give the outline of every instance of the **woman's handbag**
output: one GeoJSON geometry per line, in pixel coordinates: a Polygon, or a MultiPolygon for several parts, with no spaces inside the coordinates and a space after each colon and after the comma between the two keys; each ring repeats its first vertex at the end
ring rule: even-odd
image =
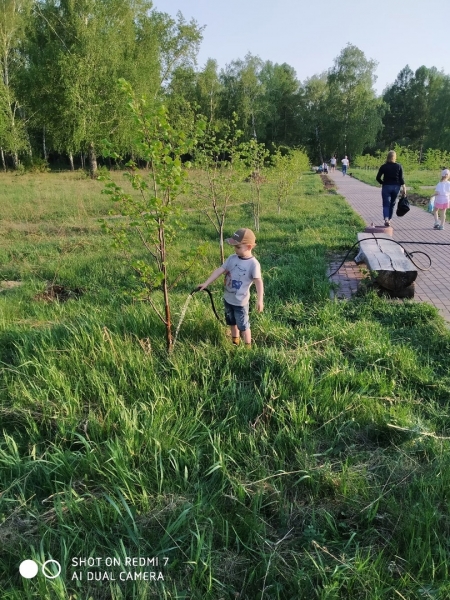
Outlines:
{"type": "Polygon", "coordinates": [[[396,213],[397,216],[400,217],[404,216],[410,209],[410,205],[407,196],[405,195],[400,198],[397,206],[396,213]]]}

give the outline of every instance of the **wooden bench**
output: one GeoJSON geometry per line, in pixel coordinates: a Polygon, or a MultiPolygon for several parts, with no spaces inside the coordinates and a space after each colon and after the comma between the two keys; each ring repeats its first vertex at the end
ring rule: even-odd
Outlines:
{"type": "Polygon", "coordinates": [[[417,277],[417,270],[413,263],[405,256],[403,248],[394,242],[391,236],[385,234],[363,233],[358,233],[356,238],[360,241],[359,248],[359,253],[355,260],[357,263],[364,262],[371,272],[376,272],[374,279],[379,286],[388,291],[390,296],[404,298],[410,298],[414,297],[414,282],[417,277]]]}

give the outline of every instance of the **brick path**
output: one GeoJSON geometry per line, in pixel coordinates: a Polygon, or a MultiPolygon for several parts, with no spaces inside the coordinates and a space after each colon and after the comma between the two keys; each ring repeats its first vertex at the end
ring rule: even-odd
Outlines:
{"type": "MultiPolygon", "coordinates": [[[[358,265],[353,261],[347,260],[334,275],[331,276],[330,280],[338,285],[338,289],[336,291],[332,290],[330,292],[330,297],[340,299],[350,299],[358,290],[359,283],[364,275],[363,270],[365,266],[364,264],[358,265]]],[[[328,274],[334,273],[336,269],[340,266],[345,256],[343,253],[342,257],[336,256],[329,266],[328,274]]]]}
{"type": "MultiPolygon", "coordinates": [[[[412,206],[410,211],[401,219],[394,214],[391,224],[394,230],[394,239],[398,241],[409,241],[413,243],[403,244],[408,251],[420,250],[431,256],[432,264],[429,271],[418,271],[418,276],[415,283],[415,300],[430,303],[439,309],[441,316],[450,322],[450,246],[415,245],[413,241],[428,242],[439,242],[450,243],[450,222],[446,222],[446,229],[442,231],[433,230],[434,221],[433,216],[421,208],[412,206]]],[[[338,193],[345,197],[354,210],[359,213],[368,225],[372,222],[376,225],[382,225],[384,221],[382,215],[381,189],[371,186],[349,176],[344,176],[338,171],[327,176],[333,180],[337,187],[338,193]]],[[[427,266],[427,258],[417,254],[413,259],[420,265],[427,266]]],[[[450,216],[449,210],[446,218],[450,216]]]]}

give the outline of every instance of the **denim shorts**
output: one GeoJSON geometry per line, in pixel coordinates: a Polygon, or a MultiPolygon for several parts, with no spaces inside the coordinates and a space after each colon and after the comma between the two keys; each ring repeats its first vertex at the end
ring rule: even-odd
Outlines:
{"type": "Polygon", "coordinates": [[[236,325],[240,331],[245,331],[250,328],[249,317],[249,304],[242,306],[237,306],[229,304],[226,300],[224,300],[225,316],[226,324],[231,326],[232,325],[236,325]]]}

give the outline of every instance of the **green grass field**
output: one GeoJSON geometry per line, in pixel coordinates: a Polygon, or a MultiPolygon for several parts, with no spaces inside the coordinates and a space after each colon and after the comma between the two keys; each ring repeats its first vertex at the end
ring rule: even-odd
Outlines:
{"type": "MultiPolygon", "coordinates": [[[[334,600],[449,599],[450,470],[448,420],[450,334],[434,308],[420,303],[387,301],[372,294],[341,302],[330,301],[326,273],[329,257],[351,245],[363,224],[340,196],[323,191],[320,177],[305,173],[278,215],[273,187],[265,186],[256,254],[262,266],[266,294],[264,314],[251,313],[254,348],[233,348],[224,328],[213,316],[206,294],[193,296],[173,354],[166,355],[163,328],[149,305],[132,300],[136,284],[128,262],[101,230],[97,220],[112,208],[99,183],[69,173],[17,177],[0,175],[3,192],[0,244],[1,281],[21,281],[23,285],[0,292],[1,425],[0,452],[0,588],[2,600],[124,600],[163,599],[334,600]],[[21,578],[18,568],[23,559],[59,561],[62,571],[56,578],[21,578]],[[44,292],[48,282],[83,292],[66,302],[49,301],[44,292]],[[79,562],[90,557],[92,566],[79,562]]],[[[175,323],[190,291],[219,264],[219,249],[212,226],[198,211],[185,212],[186,226],[171,253],[176,257],[204,242],[209,252],[172,294],[175,323]]],[[[226,231],[253,225],[247,204],[230,208],[226,231]]],[[[216,304],[220,307],[220,282],[215,283],[216,304]]],[[[47,566],[47,575],[54,575],[55,564],[47,566]]]]}
{"type": "MultiPolygon", "coordinates": [[[[412,171],[404,171],[404,178],[409,194],[413,193],[426,198],[430,198],[433,194],[433,189],[440,180],[440,170],[432,171],[420,169],[417,169],[412,171]]],[[[349,170],[352,172],[353,176],[362,181],[376,187],[381,187],[376,180],[377,169],[371,169],[355,168],[353,167],[349,170]]]]}

